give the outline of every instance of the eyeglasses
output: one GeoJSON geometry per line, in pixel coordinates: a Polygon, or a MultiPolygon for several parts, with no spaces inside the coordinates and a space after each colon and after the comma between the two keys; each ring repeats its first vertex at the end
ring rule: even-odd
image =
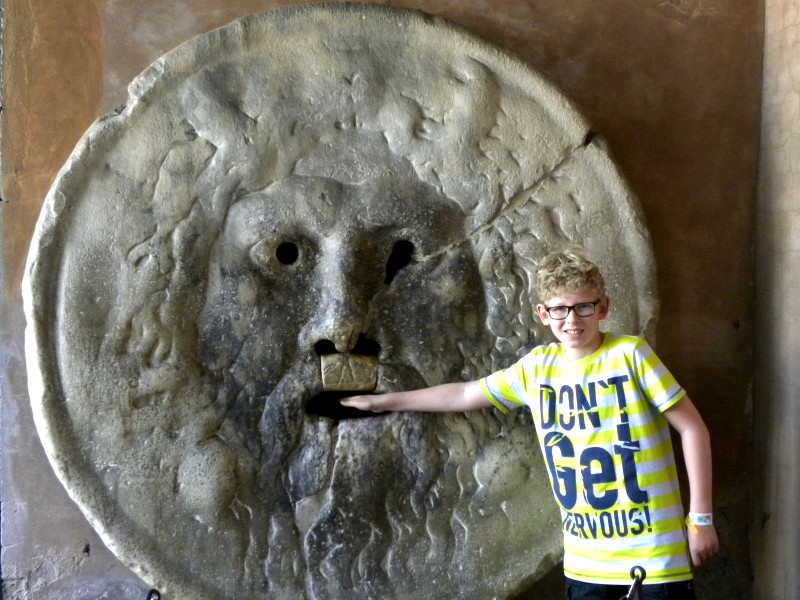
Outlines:
{"type": "Polygon", "coordinates": [[[570,306],[565,305],[561,305],[550,307],[544,307],[550,317],[555,320],[563,320],[567,318],[571,310],[579,317],[587,317],[595,313],[596,306],[602,301],[599,299],[592,302],[585,302],[570,306]]]}

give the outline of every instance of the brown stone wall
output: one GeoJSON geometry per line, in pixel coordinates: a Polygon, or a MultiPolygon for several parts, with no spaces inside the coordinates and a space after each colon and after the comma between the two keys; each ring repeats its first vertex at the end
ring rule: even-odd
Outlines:
{"type": "MultiPolygon", "coordinates": [[[[608,141],[615,158],[643,204],[655,247],[662,307],[657,339],[659,353],[690,393],[709,423],[714,444],[716,509],[725,548],[721,559],[700,577],[701,598],[749,598],[749,516],[751,492],[751,384],[753,369],[753,271],[751,255],[756,189],[762,44],[762,3],[755,0],[403,0],[393,4],[421,9],[457,21],[490,41],[511,50],[558,85],[571,98],[608,141]]],[[[94,119],[125,102],[127,83],[157,57],[190,37],[250,13],[290,3],[274,0],[4,0],[4,110],[2,114],[2,214],[5,290],[2,332],[4,341],[3,416],[4,577],[10,598],[46,598],[81,585],[104,591],[130,578],[103,549],[49,472],[34,432],[24,389],[19,283],[27,245],[45,192],[79,137],[94,119]],[[34,586],[40,595],[24,595],[34,586]]]]}

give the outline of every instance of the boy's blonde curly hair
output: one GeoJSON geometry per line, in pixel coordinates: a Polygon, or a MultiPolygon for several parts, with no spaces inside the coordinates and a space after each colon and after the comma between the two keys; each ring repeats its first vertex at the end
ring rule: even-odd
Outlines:
{"type": "Polygon", "coordinates": [[[587,258],[585,249],[580,246],[574,246],[564,251],[552,253],[544,257],[540,263],[536,273],[537,283],[537,292],[540,302],[545,302],[563,291],[574,292],[586,289],[593,290],[601,300],[606,297],[606,290],[605,281],[597,266],[587,258]]]}

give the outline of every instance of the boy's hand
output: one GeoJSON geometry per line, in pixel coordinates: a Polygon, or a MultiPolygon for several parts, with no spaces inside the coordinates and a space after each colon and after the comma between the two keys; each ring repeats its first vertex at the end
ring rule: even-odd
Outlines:
{"type": "Polygon", "coordinates": [[[704,525],[689,528],[688,535],[689,550],[692,562],[695,567],[701,567],[716,555],[719,549],[719,541],[716,529],[713,525],[704,525]]]}
{"type": "Polygon", "coordinates": [[[364,411],[378,412],[384,412],[375,406],[376,395],[357,395],[344,398],[340,401],[341,405],[352,408],[364,411]]]}

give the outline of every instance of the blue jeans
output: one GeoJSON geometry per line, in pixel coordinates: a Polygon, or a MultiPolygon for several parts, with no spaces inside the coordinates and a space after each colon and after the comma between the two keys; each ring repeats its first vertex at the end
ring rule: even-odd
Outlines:
{"type": "MultiPolygon", "coordinates": [[[[566,600],[619,600],[625,597],[631,586],[617,586],[587,583],[568,579],[566,581],[566,600]]],[[[644,585],[640,590],[640,600],[695,600],[693,581],[683,581],[671,583],[644,585]]]]}

